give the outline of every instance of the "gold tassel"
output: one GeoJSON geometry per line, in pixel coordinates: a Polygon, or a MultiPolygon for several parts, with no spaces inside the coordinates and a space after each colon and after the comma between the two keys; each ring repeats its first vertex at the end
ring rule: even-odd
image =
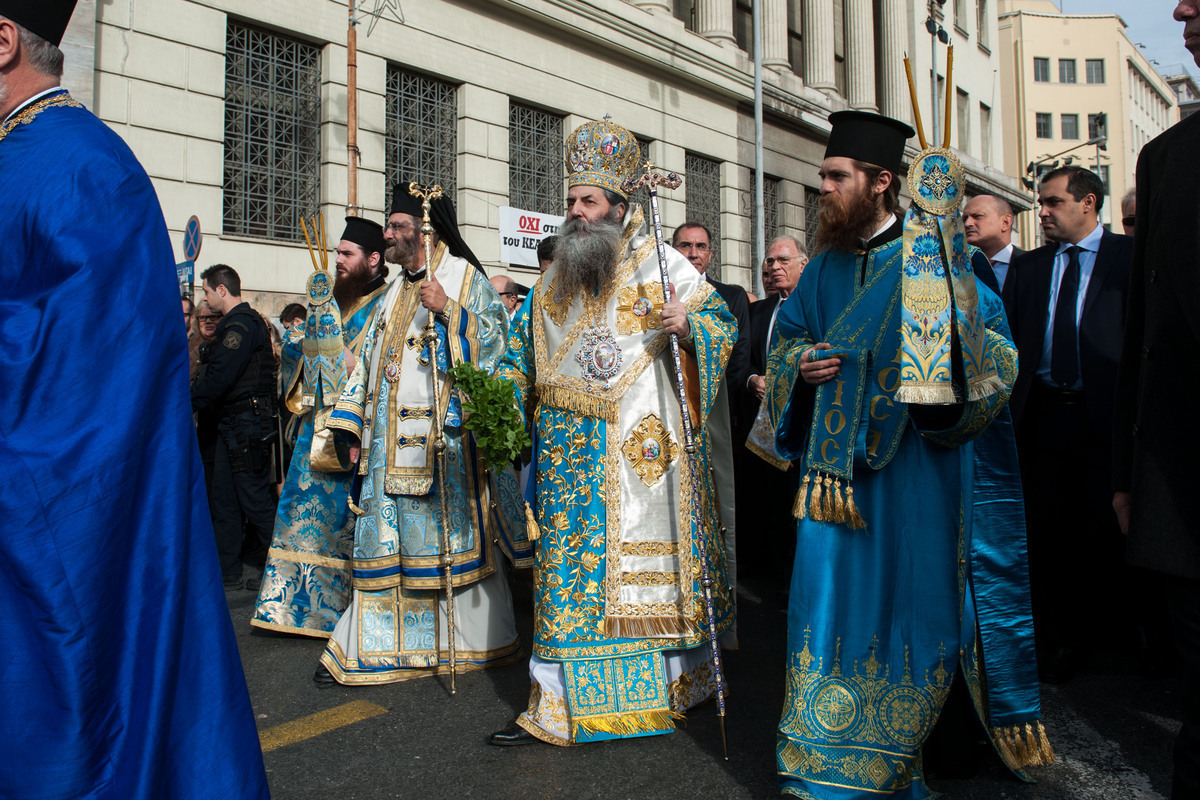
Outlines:
{"type": "Polygon", "coordinates": [[[525,506],[525,512],[528,541],[535,542],[540,538],[540,530],[530,504],[526,501],[525,506]]]}
{"type": "Polygon", "coordinates": [[[1010,727],[991,728],[991,736],[999,751],[1002,758],[1007,766],[1011,768],[1020,768],[1020,761],[1013,747],[1010,727]]]}
{"type": "Polygon", "coordinates": [[[834,517],[836,522],[843,523],[847,522],[845,500],[842,494],[840,479],[835,479],[833,486],[834,488],[834,517]]]}
{"type": "Polygon", "coordinates": [[[1042,764],[1051,764],[1055,762],[1056,756],[1046,734],[1046,732],[1040,719],[1036,724],[1036,728],[1038,741],[1038,751],[1042,764]]]}
{"type": "Polygon", "coordinates": [[[821,492],[822,485],[819,472],[813,481],[813,487],[809,499],[809,517],[817,521],[825,521],[822,513],[821,492]]]}
{"type": "Polygon", "coordinates": [[[805,474],[795,497],[792,510],[792,514],[795,519],[804,519],[806,515],[806,504],[810,480],[810,476],[805,474]]]}
{"type": "Polygon", "coordinates": [[[823,481],[825,493],[822,501],[824,521],[831,522],[835,521],[834,511],[833,494],[831,487],[832,483],[832,477],[827,474],[823,481]]]}
{"type": "Polygon", "coordinates": [[[348,495],[347,498],[348,507],[356,516],[360,516],[365,513],[364,510],[355,504],[352,497],[348,495]]]}
{"type": "Polygon", "coordinates": [[[847,523],[850,528],[854,530],[865,530],[867,526],[854,500],[853,489],[847,482],[846,491],[846,513],[847,523]]]}

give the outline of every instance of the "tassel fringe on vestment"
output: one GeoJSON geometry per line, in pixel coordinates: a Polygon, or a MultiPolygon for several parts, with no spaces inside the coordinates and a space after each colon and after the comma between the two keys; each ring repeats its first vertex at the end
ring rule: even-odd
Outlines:
{"type": "Polygon", "coordinates": [[[843,492],[842,480],[817,472],[813,472],[803,477],[793,505],[793,516],[797,519],[811,518],[816,521],[846,524],[850,528],[856,530],[865,530],[867,526],[854,500],[853,490],[848,480],[843,492]]]}
{"type": "Polygon", "coordinates": [[[573,740],[578,741],[582,735],[607,734],[619,737],[635,736],[650,731],[668,730],[673,727],[673,721],[684,718],[683,714],[670,711],[653,711],[651,712],[616,714],[590,718],[572,722],[573,740]]]}
{"type": "Polygon", "coordinates": [[[1055,756],[1041,721],[1006,726],[992,727],[989,732],[1002,758],[1009,767],[1016,770],[1031,766],[1049,765],[1055,761],[1055,756]]]}

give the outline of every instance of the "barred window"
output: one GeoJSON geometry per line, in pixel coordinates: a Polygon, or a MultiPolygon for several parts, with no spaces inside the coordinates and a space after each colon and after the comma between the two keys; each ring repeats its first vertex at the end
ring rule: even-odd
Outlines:
{"type": "MultiPolygon", "coordinates": [[[[653,222],[649,200],[649,189],[645,185],[630,195],[629,199],[632,204],[641,205],[648,230],[652,230],[653,222]]],[[[642,174],[642,169],[649,160],[651,141],[635,135],[640,151],[639,171],[637,174],[642,174]]],[[[657,167],[655,171],[661,172],[657,167]]]]}
{"type": "Polygon", "coordinates": [[[396,183],[416,181],[423,186],[440,185],[445,195],[453,199],[456,195],[457,115],[457,85],[388,65],[386,81],[385,117],[385,208],[390,208],[392,189],[396,183]]]}
{"type": "Polygon", "coordinates": [[[320,48],[230,20],[228,24],[225,75],[226,90],[224,132],[223,233],[295,241],[300,237],[298,219],[315,212],[319,206],[320,48]]]}
{"type": "Polygon", "coordinates": [[[707,273],[714,279],[721,280],[720,259],[721,250],[720,243],[721,236],[720,221],[720,163],[692,153],[686,153],[684,183],[685,191],[686,219],[703,223],[712,233],[711,247],[713,254],[707,273]]]}
{"type": "Polygon", "coordinates": [[[515,103],[510,103],[509,124],[509,204],[514,207],[546,214],[562,215],[564,211],[564,193],[565,147],[562,120],[558,115],[515,103]]]}
{"type": "Polygon", "coordinates": [[[1085,59],[1086,77],[1086,81],[1090,84],[1101,84],[1105,83],[1104,59],[1085,59]]]}
{"type": "MultiPolygon", "coordinates": [[[[778,234],[778,192],[780,179],[764,174],[763,191],[764,219],[764,247],[769,247],[770,243],[778,234]]],[[[749,201],[749,207],[751,250],[753,254],[753,242],[757,227],[757,205],[755,201],[757,173],[751,170],[751,191],[749,201]]]]}
{"type": "Polygon", "coordinates": [[[1074,140],[1079,139],[1079,128],[1078,121],[1079,119],[1077,114],[1061,114],[1061,138],[1065,140],[1074,140]]]}
{"type": "Polygon", "coordinates": [[[814,257],[817,253],[816,246],[816,240],[819,216],[819,201],[820,195],[819,190],[805,187],[804,192],[805,246],[810,258],[814,257]]]}
{"type": "Polygon", "coordinates": [[[1076,59],[1059,59],[1059,83],[1076,83],[1076,59]]]}

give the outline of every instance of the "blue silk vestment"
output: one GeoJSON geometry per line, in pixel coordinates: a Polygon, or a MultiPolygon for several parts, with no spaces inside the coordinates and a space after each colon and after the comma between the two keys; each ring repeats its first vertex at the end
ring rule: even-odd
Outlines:
{"type": "Polygon", "coordinates": [[[627,217],[622,260],[612,283],[589,300],[556,297],[557,264],[543,275],[515,317],[507,351],[496,375],[512,382],[535,442],[531,498],[540,533],[535,552],[535,617],[530,708],[517,722],[543,741],[564,744],[671,732],[674,718],[713,692],[703,595],[699,585],[701,540],[714,577],[715,615],[719,632],[732,625],[733,606],[714,503],[705,420],[717,395],[736,334],[736,322],[721,299],[681,255],[668,248],[668,267],[691,326],[691,341],[683,345],[698,455],[690,460],[684,452],[667,335],[661,332],[662,289],[653,238],[641,234],[642,214],[637,206],[627,217]],[[606,339],[595,335],[602,329],[621,351],[619,359],[589,358],[606,339]],[[598,371],[612,368],[608,379],[597,379],[598,371]]]}
{"type": "MultiPolygon", "coordinates": [[[[355,522],[347,502],[354,477],[353,471],[334,473],[311,469],[310,456],[314,433],[314,409],[300,407],[294,402],[299,394],[304,362],[302,347],[307,328],[302,324],[289,332],[282,349],[281,374],[283,393],[293,410],[300,415],[293,455],[285,484],[281,492],[274,531],[252,626],[327,638],[351,600],[350,560],[355,522]]],[[[344,312],[341,328],[345,345],[360,358],[367,335],[366,329],[387,287],[380,287],[344,312]]]]}
{"type": "Polygon", "coordinates": [[[1011,428],[985,436],[978,444],[1000,453],[998,466],[979,469],[975,439],[998,417],[1007,420],[1006,404],[1017,362],[999,298],[979,282],[979,312],[987,327],[985,357],[993,362],[1006,390],[965,404],[961,414],[944,417],[946,407],[915,407],[894,401],[899,384],[901,242],[898,238],[865,254],[829,250],[807,265],[797,290],[780,309],[769,360],[766,401],[780,456],[803,460],[809,447],[826,447],[825,458],[841,446],[853,446],[851,493],[867,528],[800,518],[788,618],[789,642],[785,702],[776,752],[784,794],[826,800],[883,795],[911,799],[933,796],[924,783],[918,755],[960,668],[988,728],[1038,717],[1018,486],[1002,467],[1011,466],[1011,428]],[[861,374],[858,386],[828,384],[833,402],[814,420],[814,393],[800,378],[799,359],[818,341],[845,353],[837,380],[861,374]],[[988,618],[987,631],[1007,630],[1011,653],[996,653],[997,702],[986,695],[976,638],[975,600],[982,600],[978,627],[983,630],[986,611],[1006,619],[988,618]],[[1015,556],[995,552],[996,537],[1020,533],[1015,556]],[[847,420],[858,419],[852,443],[836,440],[847,420]],[[994,608],[997,593],[1014,599],[1010,608],[994,608]],[[926,411],[943,408],[943,417],[932,423],[926,411]],[[972,587],[987,576],[977,598],[972,587]]]}
{"type": "Polygon", "coordinates": [[[115,133],[61,91],[30,106],[0,127],[0,238],[7,254],[0,262],[0,430],[0,611],[5,621],[5,654],[0,660],[0,794],[12,798],[146,800],[267,798],[268,791],[255,724],[220,577],[189,398],[186,333],[180,321],[180,297],[167,230],[152,184],[128,147],[115,133]]]}
{"type": "MultiPolygon", "coordinates": [[[[428,344],[421,334],[429,313],[419,303],[420,282],[402,275],[393,281],[370,323],[364,351],[332,415],[329,426],[363,441],[359,470],[362,480],[352,552],[353,600],[336,625],[321,662],[344,684],[380,684],[444,672],[449,664],[447,612],[441,556],[443,525],[449,528],[455,599],[455,657],[458,671],[506,664],[518,657],[520,647],[506,574],[498,566],[501,549],[517,559],[528,547],[515,474],[509,469],[493,477],[483,468],[470,433],[463,426],[461,399],[439,377],[439,407],[446,445],[444,476],[433,455],[431,438],[432,398],[428,344]],[[446,490],[449,519],[443,519],[439,493],[446,490]]],[[[439,376],[452,365],[466,361],[491,372],[503,353],[509,321],[502,301],[482,273],[441,246],[434,258],[435,274],[450,299],[437,323],[439,376]]]]}

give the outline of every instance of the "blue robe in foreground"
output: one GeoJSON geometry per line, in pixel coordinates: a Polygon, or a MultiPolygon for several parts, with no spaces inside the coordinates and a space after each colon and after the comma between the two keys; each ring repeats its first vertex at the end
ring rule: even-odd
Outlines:
{"type": "MultiPolygon", "coordinates": [[[[351,555],[355,523],[347,503],[354,478],[354,470],[337,473],[313,470],[309,462],[314,433],[314,410],[294,404],[299,423],[292,459],[280,497],[274,530],[252,626],[318,637],[328,637],[351,600],[351,555]]],[[[291,407],[300,394],[304,364],[302,346],[307,328],[302,324],[289,332],[282,349],[281,366],[283,392],[291,407]]],[[[344,313],[341,328],[345,345],[360,357],[366,337],[365,326],[370,322],[387,286],[381,286],[344,313]]]]}
{"type": "MultiPolygon", "coordinates": [[[[947,696],[959,664],[989,727],[1038,718],[1036,681],[1011,719],[991,719],[975,641],[973,534],[978,518],[989,533],[1004,515],[991,509],[976,513],[974,440],[1002,412],[1008,391],[966,403],[959,418],[930,419],[936,407],[916,407],[893,401],[899,382],[899,308],[901,240],[882,245],[864,255],[831,250],[808,264],[797,290],[781,308],[768,367],[766,400],[782,457],[804,460],[813,425],[813,390],[799,377],[799,360],[813,343],[826,342],[847,352],[838,377],[849,379],[858,365],[864,377],[861,392],[838,392],[845,420],[834,409],[818,415],[817,448],[828,443],[825,458],[841,444],[834,436],[855,413],[861,421],[854,442],[852,496],[867,527],[857,531],[842,523],[800,519],[788,619],[789,639],[785,706],[780,725],[777,754],[781,788],[787,795],[828,800],[883,795],[901,798],[931,797],[921,775],[920,750],[947,696]],[[874,343],[857,351],[850,342],[864,338],[874,343]],[[862,274],[877,293],[859,290],[862,274]],[[851,321],[869,320],[861,331],[851,321]]],[[[986,352],[1009,390],[1016,375],[1016,358],[998,296],[979,283],[979,311],[987,326],[986,352]]],[[[1003,509],[1010,494],[1019,508],[1019,486],[991,473],[993,506],[1003,509]]],[[[1029,672],[1016,666],[1005,675],[1009,681],[1028,682],[1029,672]]],[[[1028,632],[1028,615],[1012,612],[1016,632],[1028,632]]]]}
{"type": "Polygon", "coordinates": [[[7,252],[0,264],[0,500],[0,611],[5,621],[4,655],[0,659],[0,792],[7,798],[149,800],[269,797],[256,729],[219,572],[189,400],[186,335],[181,323],[173,254],[154,188],[122,139],[87,111],[59,92],[44,109],[0,136],[0,238],[7,252]],[[106,311],[92,315],[99,299],[106,311]]]}

